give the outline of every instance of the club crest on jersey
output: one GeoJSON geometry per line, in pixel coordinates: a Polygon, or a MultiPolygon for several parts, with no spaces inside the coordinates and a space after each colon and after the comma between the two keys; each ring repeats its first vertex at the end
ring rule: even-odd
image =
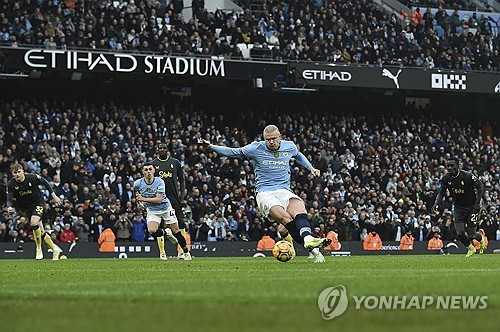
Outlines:
{"type": "Polygon", "coordinates": [[[277,158],[279,157],[279,152],[274,152],[274,157],[277,158]]]}

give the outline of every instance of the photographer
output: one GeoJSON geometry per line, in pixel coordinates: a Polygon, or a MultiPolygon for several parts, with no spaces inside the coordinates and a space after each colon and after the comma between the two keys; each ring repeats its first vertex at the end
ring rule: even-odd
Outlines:
{"type": "Polygon", "coordinates": [[[78,219],[74,219],[71,229],[75,235],[78,242],[88,242],[89,240],[89,233],[90,227],[84,221],[83,217],[78,217],[78,219]]]}
{"type": "Polygon", "coordinates": [[[131,231],[133,227],[133,226],[131,222],[128,218],[126,214],[121,214],[119,218],[115,223],[114,226],[116,233],[116,239],[117,241],[128,242],[130,238],[131,231]]]}

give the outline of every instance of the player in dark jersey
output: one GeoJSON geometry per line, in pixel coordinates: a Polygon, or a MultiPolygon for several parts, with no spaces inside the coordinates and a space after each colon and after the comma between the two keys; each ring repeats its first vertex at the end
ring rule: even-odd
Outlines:
{"type": "Polygon", "coordinates": [[[54,244],[49,234],[45,233],[41,219],[44,212],[44,207],[45,203],[39,185],[43,185],[49,192],[55,204],[60,205],[62,200],[55,194],[50,185],[44,178],[36,174],[25,174],[23,168],[20,164],[16,163],[10,166],[10,168],[13,178],[9,180],[7,187],[7,205],[9,213],[14,213],[16,208],[27,214],[34,237],[36,245],[36,259],[39,260],[43,259],[43,253],[41,245],[42,239],[53,251],[53,260],[58,260],[59,256],[62,251],[59,247],[54,244]]]}
{"type": "Polygon", "coordinates": [[[440,182],[441,186],[432,209],[436,214],[439,210],[439,205],[444,197],[447,189],[452,197],[453,201],[454,225],[459,239],[468,249],[466,257],[472,256],[476,251],[470,239],[476,239],[480,244],[480,253],[484,253],[485,242],[481,234],[477,230],[478,223],[479,219],[480,205],[484,189],[482,182],[474,175],[459,168],[459,160],[455,156],[447,160],[446,166],[448,173],[443,176],[440,182]]]}
{"type": "MultiPolygon", "coordinates": [[[[164,143],[160,143],[157,148],[157,157],[151,162],[155,167],[155,176],[161,178],[165,183],[166,195],[175,211],[180,231],[182,235],[186,238],[186,223],[187,219],[181,207],[181,202],[185,196],[185,183],[184,172],[178,160],[168,155],[168,146],[164,143]]],[[[183,249],[178,245],[178,258],[183,260],[185,256],[183,249]]]]}

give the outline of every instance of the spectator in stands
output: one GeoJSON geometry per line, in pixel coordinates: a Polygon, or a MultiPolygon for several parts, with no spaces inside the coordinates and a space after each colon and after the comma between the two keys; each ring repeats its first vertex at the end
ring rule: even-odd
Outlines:
{"type": "Polygon", "coordinates": [[[130,220],[128,219],[127,215],[123,213],[123,214],[120,215],[119,219],[115,221],[114,227],[117,241],[126,242],[130,240],[131,231],[133,227],[133,226],[130,220]]]}
{"type": "Polygon", "coordinates": [[[74,233],[70,228],[71,228],[71,224],[65,224],[64,226],[64,230],[61,232],[60,237],[60,242],[76,242],[76,237],[74,233]]]}
{"type": "Polygon", "coordinates": [[[88,242],[89,240],[89,233],[90,229],[89,225],[85,223],[83,216],[79,216],[76,220],[74,220],[73,224],[71,227],[71,229],[75,235],[76,238],[78,242],[88,242]]]}
{"type": "Polygon", "coordinates": [[[132,225],[131,240],[131,241],[136,242],[144,242],[146,237],[147,224],[145,219],[139,214],[136,214],[133,219],[132,225]]]}
{"type": "MultiPolygon", "coordinates": [[[[205,216],[205,210],[215,207],[227,218],[230,213],[237,223],[236,233],[239,238],[246,238],[255,218],[265,230],[272,225],[258,216],[252,199],[254,182],[251,164],[235,164],[228,159],[228,174],[222,172],[226,166],[223,158],[213,153],[202,156],[192,145],[193,135],[211,136],[215,140],[236,146],[259,136],[249,127],[241,124],[239,131],[234,129],[235,121],[226,119],[221,121],[206,108],[195,113],[189,109],[200,109],[190,97],[163,105],[153,103],[132,105],[123,100],[120,107],[97,101],[73,100],[40,100],[10,99],[6,98],[2,105],[3,112],[0,134],[0,169],[4,164],[5,181],[7,177],[5,165],[20,159],[29,160],[32,153],[42,164],[46,153],[54,148],[64,162],[60,167],[49,161],[42,167],[60,187],[56,192],[65,201],[61,210],[47,206],[47,213],[55,216],[44,221],[54,230],[62,218],[71,224],[81,216],[90,229],[90,239],[97,242],[104,224],[114,226],[118,216],[128,210],[136,214],[136,204],[133,199],[121,205],[113,203],[115,195],[109,189],[120,175],[125,186],[138,176],[137,167],[154,154],[154,142],[160,138],[173,146],[173,151],[183,162],[189,189],[186,206],[194,216],[205,216]],[[33,116],[26,109],[37,109],[41,118],[47,118],[48,123],[42,126],[55,135],[46,142],[52,148],[41,151],[37,148],[43,145],[42,135],[31,135],[34,147],[33,152],[10,149],[17,142],[16,131],[23,126],[28,129],[33,116]],[[74,139],[83,150],[84,142],[93,154],[72,158],[68,143],[69,131],[78,131],[88,125],[91,129],[87,135],[75,135],[74,139]],[[121,133],[131,149],[126,158],[122,149],[114,150],[111,142],[121,133]],[[164,116],[164,110],[177,108],[184,112],[173,114],[171,119],[164,116]],[[87,177],[88,183],[79,180],[80,168],[87,177]],[[243,176],[246,186],[240,176],[242,172],[248,176],[243,176]],[[87,192],[83,187],[93,188],[87,192]],[[84,163],[74,163],[78,159],[84,163]]],[[[448,215],[445,211],[441,217],[434,219],[426,218],[433,200],[434,181],[444,170],[438,167],[441,158],[448,153],[463,156],[465,168],[483,179],[486,188],[484,230],[488,234],[497,232],[499,217],[495,208],[499,205],[499,170],[495,157],[499,150],[498,123],[493,118],[487,126],[485,121],[466,121],[456,113],[448,119],[436,112],[430,120],[431,109],[423,109],[418,113],[415,105],[410,104],[396,114],[388,112],[373,120],[357,114],[347,116],[325,112],[319,104],[312,114],[290,113],[279,107],[276,112],[255,107],[252,116],[269,122],[281,118],[287,137],[294,138],[306,156],[314,161],[318,151],[326,150],[324,156],[331,155],[326,176],[311,181],[292,166],[291,182],[294,192],[306,201],[308,209],[315,205],[325,207],[330,215],[315,220],[329,231],[343,225],[352,237],[356,218],[361,232],[364,228],[371,232],[385,215],[390,204],[405,228],[416,221],[414,241],[425,240],[429,232],[427,225],[440,227],[443,240],[453,240],[455,235],[453,228],[445,231],[448,215]],[[356,167],[349,168],[340,158],[348,149],[356,167]],[[359,132],[359,139],[344,139],[350,131],[359,132]],[[314,141],[314,137],[328,137],[331,145],[314,141]],[[394,184],[390,191],[384,190],[391,179],[394,184]],[[349,202],[356,213],[347,212],[349,202]]],[[[190,235],[197,239],[200,217],[193,217],[190,235]]],[[[11,224],[4,218],[1,222],[20,234],[19,224],[11,224]]],[[[250,123],[248,115],[243,114],[238,121],[250,123]]],[[[347,232],[339,232],[339,237],[348,238],[347,232]]],[[[457,47],[457,57],[461,54],[457,47]]]]}

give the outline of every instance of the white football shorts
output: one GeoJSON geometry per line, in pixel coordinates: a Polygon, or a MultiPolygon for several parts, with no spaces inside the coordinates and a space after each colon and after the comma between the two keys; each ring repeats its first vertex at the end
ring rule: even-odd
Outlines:
{"type": "Polygon", "coordinates": [[[148,209],[146,218],[147,222],[156,222],[160,225],[162,219],[164,220],[165,224],[173,224],[178,222],[175,212],[175,211],[171,206],[166,210],[168,211],[160,212],[153,212],[148,209]]]}
{"type": "Polygon", "coordinates": [[[256,197],[257,204],[260,211],[266,218],[272,219],[269,214],[270,210],[273,206],[282,206],[286,211],[289,204],[289,199],[294,198],[301,200],[301,198],[296,195],[292,192],[288,190],[284,189],[279,189],[274,191],[269,191],[259,192],[256,197]]]}

